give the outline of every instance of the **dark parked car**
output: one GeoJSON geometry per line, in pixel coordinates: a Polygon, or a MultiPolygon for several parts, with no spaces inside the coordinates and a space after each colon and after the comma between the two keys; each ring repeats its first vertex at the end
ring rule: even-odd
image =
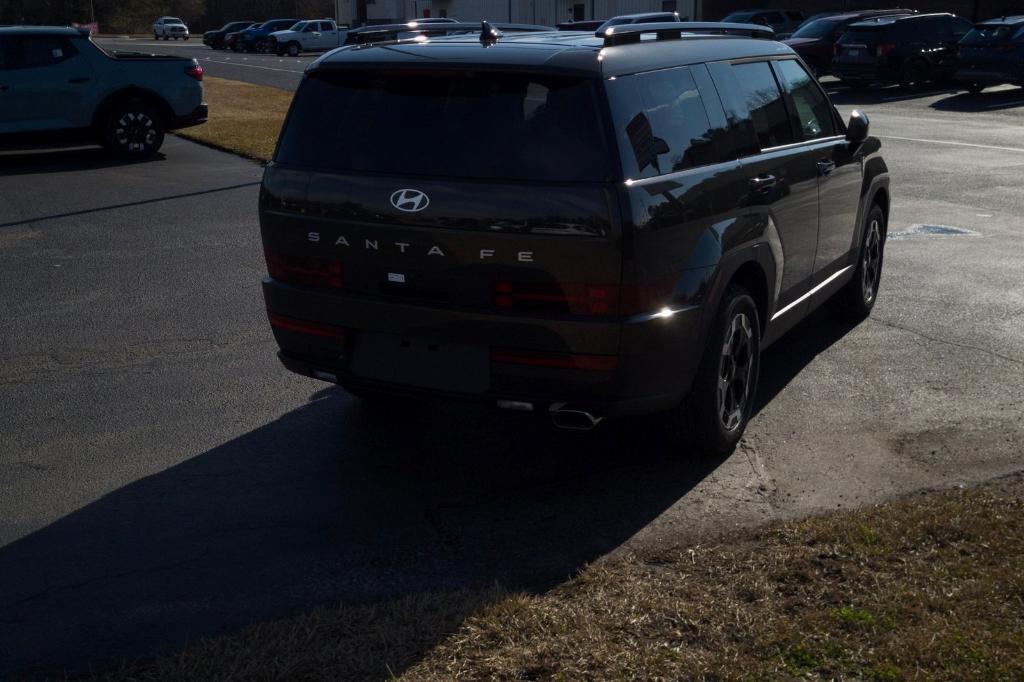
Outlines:
{"type": "Polygon", "coordinates": [[[869,18],[883,16],[912,15],[914,10],[891,9],[889,10],[867,10],[831,15],[819,18],[804,24],[791,36],[783,41],[797,52],[819,77],[830,74],[836,43],[850,25],[869,18]]]}
{"type": "Polygon", "coordinates": [[[203,43],[215,50],[221,49],[225,49],[225,36],[230,33],[239,32],[256,24],[252,21],[237,21],[233,22],[229,22],[219,29],[208,31],[203,34],[203,43]]]}
{"type": "Polygon", "coordinates": [[[920,14],[916,15],[876,18],[851,24],[836,44],[836,54],[833,60],[832,73],[846,83],[855,86],[862,86],[874,82],[910,85],[951,78],[956,66],[956,45],[974,26],[966,20],[951,14],[920,14]]]}
{"type": "Polygon", "coordinates": [[[234,48],[236,51],[255,52],[266,52],[269,44],[268,37],[271,33],[288,29],[300,21],[297,19],[274,19],[242,30],[234,48]]]}
{"type": "Polygon", "coordinates": [[[695,36],[709,24],[663,23],[616,28],[604,38],[553,32],[494,36],[484,32],[341,48],[310,64],[294,99],[260,192],[261,233],[269,275],[262,283],[265,301],[283,364],[297,373],[336,383],[369,400],[384,394],[449,396],[547,415],[559,428],[590,429],[605,417],[659,412],[683,447],[724,454],[740,439],[754,404],[761,350],[826,301],[856,320],[868,315],[877,298],[889,207],[888,171],[864,116],[856,111],[847,126],[793,50],[777,42],[724,35],[695,36]],[[432,133],[412,140],[393,134],[411,121],[432,133]]]}
{"type": "Polygon", "coordinates": [[[598,26],[597,31],[603,31],[610,27],[631,24],[649,23],[658,22],[677,22],[682,20],[677,12],[657,12],[653,13],[643,13],[615,16],[605,21],[598,26]]]}
{"type": "Polygon", "coordinates": [[[802,11],[796,10],[764,10],[749,10],[733,12],[721,20],[728,23],[743,23],[756,24],[770,27],[778,34],[792,33],[803,22],[805,17],[802,11]]]}
{"type": "Polygon", "coordinates": [[[958,49],[958,66],[954,79],[973,92],[979,92],[986,86],[1008,83],[1024,86],[1024,16],[1009,16],[986,21],[979,24],[961,40],[958,49]]]}

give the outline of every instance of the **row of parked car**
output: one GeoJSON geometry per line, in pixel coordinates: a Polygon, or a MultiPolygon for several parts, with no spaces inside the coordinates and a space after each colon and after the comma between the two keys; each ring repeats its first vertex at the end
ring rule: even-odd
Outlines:
{"type": "MultiPolygon", "coordinates": [[[[976,93],[987,85],[1002,83],[1024,84],[1024,16],[1007,16],[975,24],[949,13],[922,13],[902,8],[823,12],[805,19],[799,10],[757,10],[734,12],[722,20],[729,23],[754,24],[771,27],[779,38],[796,51],[818,77],[834,75],[853,88],[876,83],[912,85],[955,80],[976,93]]],[[[274,19],[266,22],[236,21],[204,34],[203,42],[212,48],[296,56],[304,52],[329,50],[347,43],[359,42],[359,33],[394,29],[398,38],[406,25],[411,31],[443,30],[443,24],[459,24],[454,18],[430,18],[393,26],[352,29],[328,19],[274,19]]],[[[625,24],[687,20],[674,12],[624,15],[605,20],[570,22],[558,25],[558,30],[591,32],[625,24]]],[[[518,30],[542,30],[548,27],[497,25],[518,30]]]]}
{"type": "Polygon", "coordinates": [[[903,9],[849,12],[819,18],[804,25],[783,41],[795,50],[819,77],[831,74],[850,86],[861,87],[874,83],[918,85],[928,82],[958,82],[974,93],[989,85],[1004,83],[1024,84],[1024,16],[1006,16],[974,24],[966,19],[947,13],[922,14],[903,9]]]}

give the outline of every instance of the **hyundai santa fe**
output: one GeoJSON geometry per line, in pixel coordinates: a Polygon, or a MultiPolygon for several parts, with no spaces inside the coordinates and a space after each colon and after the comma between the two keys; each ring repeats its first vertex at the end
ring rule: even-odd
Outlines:
{"type": "Polygon", "coordinates": [[[268,273],[262,289],[283,365],[301,374],[340,384],[358,396],[448,396],[549,415],[557,427],[587,429],[608,417],[658,412],[679,444],[694,451],[727,453],[736,445],[752,413],[761,351],[824,302],[854,319],[868,315],[877,298],[890,201],[888,172],[864,115],[856,112],[846,125],[807,68],[790,48],[772,40],[735,36],[771,34],[759,26],[673,23],[618,26],[596,35],[548,31],[505,35],[485,23],[480,33],[364,44],[333,51],[310,65],[298,90],[260,189],[260,221],[268,273]],[[432,134],[402,136],[413,125],[432,134]]]}

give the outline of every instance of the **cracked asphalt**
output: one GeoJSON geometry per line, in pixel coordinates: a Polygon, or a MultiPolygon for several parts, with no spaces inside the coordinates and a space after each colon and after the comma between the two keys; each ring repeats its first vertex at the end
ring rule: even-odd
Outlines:
{"type": "Polygon", "coordinates": [[[765,354],[757,414],[738,450],[722,462],[698,463],[670,451],[648,421],[608,426],[587,435],[560,432],[522,416],[446,402],[373,409],[333,387],[289,374],[277,363],[258,288],[263,269],[256,217],[258,165],[170,137],[163,158],[145,164],[117,165],[95,150],[0,156],[0,603],[0,677],[111,664],[312,607],[493,583],[542,590],[608,555],[695,540],[741,525],[872,503],[924,488],[969,484],[1024,469],[1024,246],[1024,143],[1024,90],[1005,89],[976,96],[884,90],[862,103],[837,91],[839,110],[867,110],[892,172],[894,199],[890,231],[925,223],[967,227],[979,237],[908,236],[888,243],[880,299],[872,318],[852,329],[819,312],[765,354]]]}

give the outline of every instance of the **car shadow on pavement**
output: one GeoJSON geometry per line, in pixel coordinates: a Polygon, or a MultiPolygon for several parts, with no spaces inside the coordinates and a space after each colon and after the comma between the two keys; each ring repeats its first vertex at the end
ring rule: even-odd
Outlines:
{"type": "Polygon", "coordinates": [[[6,150],[0,145],[0,176],[76,171],[86,171],[162,162],[166,160],[164,153],[158,153],[149,159],[122,159],[99,147],[80,147],[64,149],[6,150]]]}
{"type": "Polygon", "coordinates": [[[1013,88],[994,91],[983,91],[979,93],[961,93],[934,102],[930,106],[936,110],[943,111],[969,113],[1000,110],[1024,107],[1024,88],[1013,88]]]}
{"type": "MultiPolygon", "coordinates": [[[[543,590],[559,583],[633,536],[700,482],[718,463],[700,464],[668,452],[660,436],[641,422],[609,426],[590,433],[561,432],[530,416],[455,403],[359,403],[337,387],[317,392],[307,404],[251,432],[112,491],[59,520],[0,549],[0,676],[99,666],[179,648],[189,642],[324,605],[376,602],[402,596],[499,584],[510,589],[543,590]]],[[[413,662],[417,653],[398,645],[394,663],[413,662]]],[[[419,633],[421,641],[435,642],[449,632],[419,633]]]]}
{"type": "Polygon", "coordinates": [[[753,412],[755,416],[766,406],[808,365],[818,356],[840,340],[856,327],[858,323],[840,319],[823,307],[818,309],[799,323],[780,340],[764,351],[761,358],[759,382],[753,412]]]}

